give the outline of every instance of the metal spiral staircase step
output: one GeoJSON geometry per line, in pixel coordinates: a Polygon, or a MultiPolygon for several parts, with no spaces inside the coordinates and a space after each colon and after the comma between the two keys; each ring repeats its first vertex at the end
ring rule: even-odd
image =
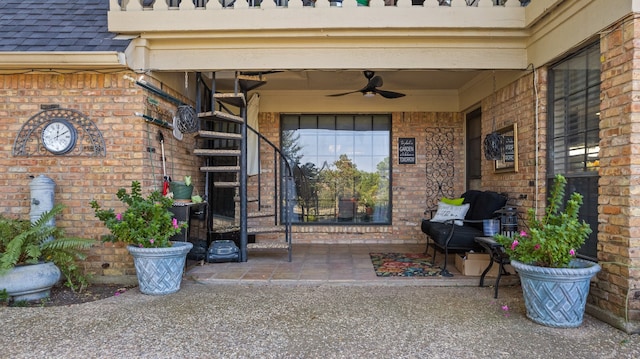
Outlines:
{"type": "MultiPolygon", "coordinates": [[[[248,243],[247,246],[248,249],[279,249],[290,250],[290,245],[288,242],[280,240],[268,240],[266,241],[258,241],[254,243],[248,243]]],[[[247,233],[251,235],[259,234],[276,233],[282,233],[286,230],[284,226],[273,226],[267,227],[264,226],[260,227],[256,227],[248,228],[247,233]]]]}
{"type": "Polygon", "coordinates": [[[198,132],[198,137],[202,138],[223,139],[237,140],[241,140],[242,138],[241,134],[237,133],[220,132],[214,131],[206,131],[202,130],[198,132]]]}
{"type": "Polygon", "coordinates": [[[245,91],[250,91],[266,84],[266,82],[262,76],[258,75],[254,76],[249,75],[245,75],[239,74],[237,77],[240,87],[245,91]]]}
{"type": "Polygon", "coordinates": [[[258,218],[273,217],[275,213],[271,212],[260,211],[256,211],[254,212],[247,213],[247,217],[250,218],[258,218]]]}
{"type": "Polygon", "coordinates": [[[198,114],[198,117],[203,120],[216,120],[229,121],[237,123],[244,123],[243,117],[220,111],[211,111],[209,112],[203,112],[198,114]]]}
{"type": "Polygon", "coordinates": [[[281,233],[285,231],[285,226],[280,225],[276,225],[274,226],[259,226],[248,228],[247,231],[248,234],[258,234],[277,233],[281,233]]]}
{"type": "Polygon", "coordinates": [[[289,247],[288,243],[280,242],[260,242],[256,243],[248,243],[247,246],[248,249],[289,249],[289,247]]]}
{"type": "Polygon", "coordinates": [[[203,166],[199,168],[201,172],[221,173],[230,172],[239,172],[241,167],[237,166],[203,166]]]}
{"type": "Polygon", "coordinates": [[[229,182],[217,181],[213,181],[214,187],[221,188],[236,188],[240,187],[240,183],[238,182],[229,182]]]}
{"type": "Polygon", "coordinates": [[[240,150],[230,150],[210,149],[196,149],[192,152],[196,155],[203,156],[216,156],[235,157],[240,156],[241,152],[240,150]]]}
{"type": "Polygon", "coordinates": [[[217,93],[213,96],[215,100],[234,106],[238,107],[242,107],[246,106],[246,102],[245,97],[242,93],[234,94],[236,93],[217,93]]]}

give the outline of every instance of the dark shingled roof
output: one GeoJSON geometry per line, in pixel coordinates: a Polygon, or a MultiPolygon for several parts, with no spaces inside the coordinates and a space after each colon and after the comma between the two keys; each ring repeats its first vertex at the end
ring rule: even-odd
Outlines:
{"type": "Polygon", "coordinates": [[[16,51],[20,52],[35,51],[82,51],[86,52],[97,51],[114,51],[123,52],[130,40],[113,40],[114,34],[107,31],[107,12],[109,8],[109,0],[0,0],[0,52],[16,51]]]}

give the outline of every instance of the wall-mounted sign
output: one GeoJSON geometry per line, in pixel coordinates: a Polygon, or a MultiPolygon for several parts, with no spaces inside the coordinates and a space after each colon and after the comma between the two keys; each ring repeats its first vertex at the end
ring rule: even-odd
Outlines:
{"type": "Polygon", "coordinates": [[[507,172],[518,172],[518,162],[517,133],[517,124],[514,124],[498,130],[497,132],[503,135],[504,143],[501,159],[494,161],[494,172],[498,173],[507,172]]]}
{"type": "Polygon", "coordinates": [[[398,145],[398,152],[399,164],[415,164],[415,138],[399,138],[398,145]]]}
{"type": "Polygon", "coordinates": [[[504,139],[504,151],[503,158],[505,163],[513,163],[515,160],[515,140],[514,136],[505,136],[504,139]]]}

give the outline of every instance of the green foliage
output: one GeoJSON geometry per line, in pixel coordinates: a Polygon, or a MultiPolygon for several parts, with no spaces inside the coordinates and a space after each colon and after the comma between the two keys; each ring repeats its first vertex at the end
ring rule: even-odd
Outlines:
{"type": "Polygon", "coordinates": [[[13,302],[11,306],[14,307],[27,307],[29,306],[29,302],[25,300],[20,300],[22,301],[17,301],[13,302]]]}
{"type": "Polygon", "coordinates": [[[127,206],[126,211],[117,214],[114,209],[104,209],[94,200],[89,203],[94,210],[96,217],[102,221],[114,236],[107,236],[103,241],[114,242],[121,242],[139,247],[154,248],[171,247],[170,238],[188,226],[186,222],[178,222],[169,210],[173,204],[173,199],[164,196],[158,191],[154,191],[146,198],[142,196],[140,183],[134,180],[131,185],[131,194],[127,193],[126,189],[120,188],[116,194],[117,198],[127,206]]]}
{"type": "Polygon", "coordinates": [[[9,219],[0,215],[0,274],[5,273],[17,265],[26,265],[52,261],[61,271],[65,277],[65,284],[75,291],[83,289],[87,283],[87,279],[77,262],[85,259],[86,255],[82,250],[89,249],[95,242],[91,240],[82,238],[65,237],[63,229],[50,225],[52,219],[64,209],[64,205],[56,205],[49,211],[44,212],[35,223],[25,220],[9,219]]]}
{"type": "Polygon", "coordinates": [[[42,244],[45,261],[53,261],[59,268],[63,275],[64,281],[64,285],[77,292],[82,292],[88,285],[90,276],[84,273],[82,267],[78,265],[78,261],[86,260],[86,253],[79,251],[80,248],[85,249],[89,249],[94,242],[86,239],[78,238],[67,238],[63,241],[49,241],[42,244]]]}
{"type": "Polygon", "coordinates": [[[9,302],[9,296],[6,289],[0,289],[0,306],[3,306],[8,304],[9,302]]]}
{"type": "Polygon", "coordinates": [[[376,203],[376,198],[378,194],[379,190],[378,186],[380,182],[380,175],[377,173],[369,173],[363,171],[360,176],[360,180],[356,185],[359,196],[359,200],[367,207],[373,207],[376,203]]]}
{"type": "Polygon", "coordinates": [[[537,219],[535,209],[529,209],[527,215],[528,231],[523,231],[511,238],[501,235],[495,235],[496,241],[503,245],[509,257],[523,263],[545,267],[562,268],[568,267],[570,262],[575,256],[577,249],[581,247],[591,232],[589,224],[578,219],[579,209],[583,202],[583,198],[581,194],[573,192],[562,211],[563,200],[567,181],[562,175],[556,175],[549,199],[549,204],[542,219],[537,219]]]}
{"type": "Polygon", "coordinates": [[[360,182],[361,171],[358,170],[356,165],[346,154],[342,154],[337,161],[333,163],[335,170],[331,169],[325,170],[323,174],[323,182],[327,183],[332,188],[332,192],[336,194],[338,198],[351,198],[357,196],[356,183],[360,182]]]}

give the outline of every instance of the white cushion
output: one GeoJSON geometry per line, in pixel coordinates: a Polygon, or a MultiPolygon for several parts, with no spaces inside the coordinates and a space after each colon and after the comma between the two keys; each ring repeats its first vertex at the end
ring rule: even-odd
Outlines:
{"type": "Polygon", "coordinates": [[[438,208],[436,213],[430,221],[433,222],[444,222],[447,220],[456,219],[455,224],[461,226],[463,225],[462,219],[464,219],[466,214],[469,209],[470,205],[469,203],[461,205],[453,205],[447,204],[443,202],[438,202],[438,208]]]}

